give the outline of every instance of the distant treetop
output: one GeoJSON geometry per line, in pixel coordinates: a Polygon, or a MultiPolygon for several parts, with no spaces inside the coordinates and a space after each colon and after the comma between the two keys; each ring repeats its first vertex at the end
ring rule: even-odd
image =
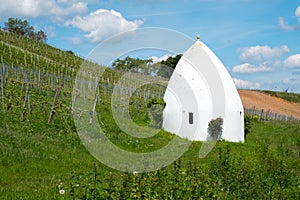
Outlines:
{"type": "Polygon", "coordinates": [[[17,34],[21,35],[25,37],[33,39],[40,42],[44,42],[44,44],[47,40],[47,36],[45,32],[41,30],[37,31],[35,31],[33,26],[30,26],[29,22],[26,20],[24,20],[16,18],[8,18],[8,21],[4,23],[4,27],[3,30],[17,34]]]}

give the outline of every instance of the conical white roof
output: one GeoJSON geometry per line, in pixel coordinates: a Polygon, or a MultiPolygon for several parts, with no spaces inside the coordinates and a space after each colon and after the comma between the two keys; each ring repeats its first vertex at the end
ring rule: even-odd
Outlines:
{"type": "Polygon", "coordinates": [[[177,65],[169,82],[164,98],[167,104],[164,113],[163,128],[180,136],[193,140],[200,140],[204,141],[209,138],[207,132],[208,124],[211,120],[219,117],[223,118],[223,127],[222,138],[229,141],[237,142],[244,141],[244,123],[243,119],[244,115],[242,103],[233,81],[228,72],[222,63],[212,51],[199,38],[183,55],[177,65]]]}

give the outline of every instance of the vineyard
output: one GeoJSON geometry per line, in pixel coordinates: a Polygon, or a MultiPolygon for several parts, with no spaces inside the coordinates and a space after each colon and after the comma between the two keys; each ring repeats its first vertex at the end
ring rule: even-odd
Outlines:
{"type": "Polygon", "coordinates": [[[125,173],[109,168],[92,157],[83,145],[76,131],[74,116],[81,112],[90,116],[86,124],[97,123],[102,124],[105,134],[115,145],[132,152],[151,152],[165,146],[176,136],[162,130],[150,138],[136,138],[128,135],[118,128],[112,113],[112,96],[120,97],[117,106],[122,115],[126,116],[126,104],[129,103],[129,113],[134,122],[141,126],[151,125],[152,119],[149,113],[149,103],[159,103],[164,94],[167,79],[129,73],[125,81],[120,81],[125,72],[118,71],[98,65],[77,56],[73,52],[60,50],[43,43],[2,31],[0,31],[0,47],[1,57],[0,70],[1,92],[0,131],[0,199],[7,199],[300,199],[300,135],[299,121],[286,118],[283,122],[278,114],[264,116],[259,110],[256,114],[250,110],[246,113],[251,114],[249,126],[250,131],[244,144],[224,142],[218,142],[215,148],[203,160],[198,157],[202,142],[194,142],[181,158],[171,165],[156,171],[143,173],[131,172],[125,173]],[[82,64],[105,69],[101,78],[90,72],[80,70],[82,64]],[[78,100],[94,102],[91,110],[79,110],[73,107],[78,100]]]}

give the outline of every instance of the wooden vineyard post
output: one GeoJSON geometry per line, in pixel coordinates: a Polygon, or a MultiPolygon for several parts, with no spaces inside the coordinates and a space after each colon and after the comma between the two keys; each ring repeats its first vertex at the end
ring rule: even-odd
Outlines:
{"type": "Polygon", "coordinates": [[[62,83],[58,88],[55,95],[53,103],[51,109],[48,120],[48,124],[50,124],[52,120],[54,113],[54,109],[58,98],[60,94],[62,87],[62,83]]]}
{"type": "Polygon", "coordinates": [[[24,119],[25,111],[26,104],[29,98],[29,88],[30,84],[31,83],[27,82],[26,87],[26,92],[24,101],[22,106],[21,121],[25,120],[24,119]]]}
{"type": "MultiPolygon", "coordinates": [[[[74,108],[77,98],[78,95],[81,95],[76,93],[78,93],[77,89],[76,91],[73,91],[72,95],[73,94],[72,98],[71,113],[71,118],[73,118],[74,112],[74,108]]],[[[76,88],[78,84],[77,79],[75,79],[74,87],[76,88]]]]}
{"type": "Polygon", "coordinates": [[[98,101],[99,95],[100,94],[98,94],[95,99],[93,106],[93,109],[90,114],[90,119],[89,123],[92,124],[93,121],[95,116],[96,105],[98,101]]]}
{"type": "MultiPolygon", "coordinates": [[[[90,119],[89,123],[91,124],[93,122],[95,114],[96,105],[100,96],[99,90],[94,101],[93,108],[90,113],[90,119]]],[[[96,84],[91,84],[93,83],[92,80],[92,76],[90,76],[90,81],[89,83],[90,87],[89,89],[94,91],[97,92],[96,89],[96,87],[94,86],[94,89],[93,86],[94,85],[96,85],[98,84],[98,79],[96,76],[95,83],[96,84]]]]}
{"type": "Polygon", "coordinates": [[[73,99],[71,109],[71,118],[73,118],[74,112],[74,107],[76,102],[77,96],[77,95],[75,92],[73,99]]]}
{"type": "Polygon", "coordinates": [[[263,110],[262,108],[260,115],[260,121],[264,120],[263,119],[264,108],[263,110]]]}
{"type": "Polygon", "coordinates": [[[4,104],[4,88],[5,74],[5,67],[3,61],[2,64],[3,66],[2,71],[2,75],[1,79],[2,77],[1,84],[1,93],[2,97],[1,95],[2,99],[2,107],[3,113],[5,109],[3,108],[5,107],[4,104]]]}

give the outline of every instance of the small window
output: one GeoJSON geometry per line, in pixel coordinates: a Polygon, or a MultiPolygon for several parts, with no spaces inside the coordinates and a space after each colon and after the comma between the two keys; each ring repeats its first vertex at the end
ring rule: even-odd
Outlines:
{"type": "Polygon", "coordinates": [[[193,124],[193,113],[191,112],[189,112],[189,124],[193,124]]]}

